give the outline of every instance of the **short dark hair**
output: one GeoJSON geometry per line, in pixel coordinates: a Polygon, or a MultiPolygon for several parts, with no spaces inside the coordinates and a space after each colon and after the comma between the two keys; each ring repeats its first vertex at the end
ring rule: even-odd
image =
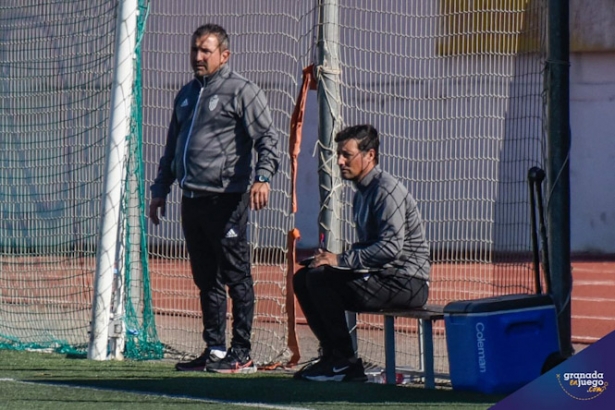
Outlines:
{"type": "Polygon", "coordinates": [[[199,38],[205,36],[213,35],[217,38],[220,50],[220,51],[224,51],[230,48],[230,40],[228,35],[225,29],[217,24],[208,24],[202,25],[197,28],[193,34],[194,38],[199,38]]]}
{"type": "Polygon", "coordinates": [[[364,124],[360,125],[350,126],[343,129],[336,134],[334,141],[338,143],[351,139],[357,140],[357,146],[361,152],[367,152],[371,149],[374,149],[375,153],[375,163],[378,164],[379,146],[379,137],[378,132],[371,124],[364,124]]]}

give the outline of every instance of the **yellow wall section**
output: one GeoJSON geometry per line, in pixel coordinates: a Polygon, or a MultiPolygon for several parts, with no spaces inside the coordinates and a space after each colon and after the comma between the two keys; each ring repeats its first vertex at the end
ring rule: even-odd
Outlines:
{"type": "MultiPolygon", "coordinates": [[[[442,36],[438,42],[438,52],[442,55],[512,54],[540,50],[540,44],[546,40],[546,0],[441,0],[441,8],[440,12],[442,36]]],[[[570,52],[615,51],[615,0],[570,0],[570,52]]]]}
{"type": "Polygon", "coordinates": [[[443,55],[509,54],[515,54],[521,51],[537,50],[545,31],[539,24],[541,9],[535,6],[541,4],[540,0],[441,0],[442,30],[443,36],[439,42],[438,49],[439,53],[443,55]]]}
{"type": "Polygon", "coordinates": [[[615,0],[570,0],[570,48],[571,52],[602,52],[615,50],[615,0]]]}

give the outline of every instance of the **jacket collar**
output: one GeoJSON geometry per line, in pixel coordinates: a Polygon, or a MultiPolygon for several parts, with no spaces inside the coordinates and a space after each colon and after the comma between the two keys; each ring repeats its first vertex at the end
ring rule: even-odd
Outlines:
{"type": "Polygon", "coordinates": [[[211,75],[206,77],[198,78],[200,77],[194,77],[202,86],[206,86],[221,80],[227,77],[231,71],[230,67],[226,64],[224,64],[215,72],[211,75]]]}
{"type": "Polygon", "coordinates": [[[368,187],[376,176],[380,174],[382,171],[379,166],[380,165],[375,165],[373,169],[359,181],[358,182],[354,182],[355,186],[359,191],[364,192],[368,187]]]}

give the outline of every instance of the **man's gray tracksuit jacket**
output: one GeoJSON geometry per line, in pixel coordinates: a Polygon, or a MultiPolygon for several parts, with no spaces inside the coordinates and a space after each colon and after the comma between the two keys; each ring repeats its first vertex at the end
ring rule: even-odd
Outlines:
{"type": "Polygon", "coordinates": [[[253,147],[257,154],[255,174],[271,178],[278,169],[279,158],[276,133],[263,91],[255,84],[224,65],[211,76],[202,80],[196,78],[185,85],[176,96],[164,154],[160,161],[158,174],[151,188],[153,198],[165,198],[176,178],[185,196],[195,197],[212,193],[234,193],[247,192],[252,180],[252,157],[253,147]]]}

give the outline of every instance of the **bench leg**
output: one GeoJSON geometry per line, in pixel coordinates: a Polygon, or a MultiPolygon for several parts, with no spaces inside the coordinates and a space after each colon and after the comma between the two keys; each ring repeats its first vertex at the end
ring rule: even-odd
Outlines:
{"type": "Polygon", "coordinates": [[[384,316],[385,356],[385,376],[387,384],[396,384],[396,370],[395,347],[395,341],[394,318],[393,316],[384,316]]]}
{"type": "Polygon", "coordinates": [[[356,312],[346,311],[346,319],[347,325],[350,335],[352,342],[353,349],[356,356],[358,356],[358,347],[357,324],[357,316],[356,312]]]}
{"type": "Polygon", "coordinates": [[[419,323],[422,330],[423,341],[423,358],[425,381],[425,388],[433,389],[435,386],[434,359],[433,336],[432,321],[419,319],[419,323]]]}

